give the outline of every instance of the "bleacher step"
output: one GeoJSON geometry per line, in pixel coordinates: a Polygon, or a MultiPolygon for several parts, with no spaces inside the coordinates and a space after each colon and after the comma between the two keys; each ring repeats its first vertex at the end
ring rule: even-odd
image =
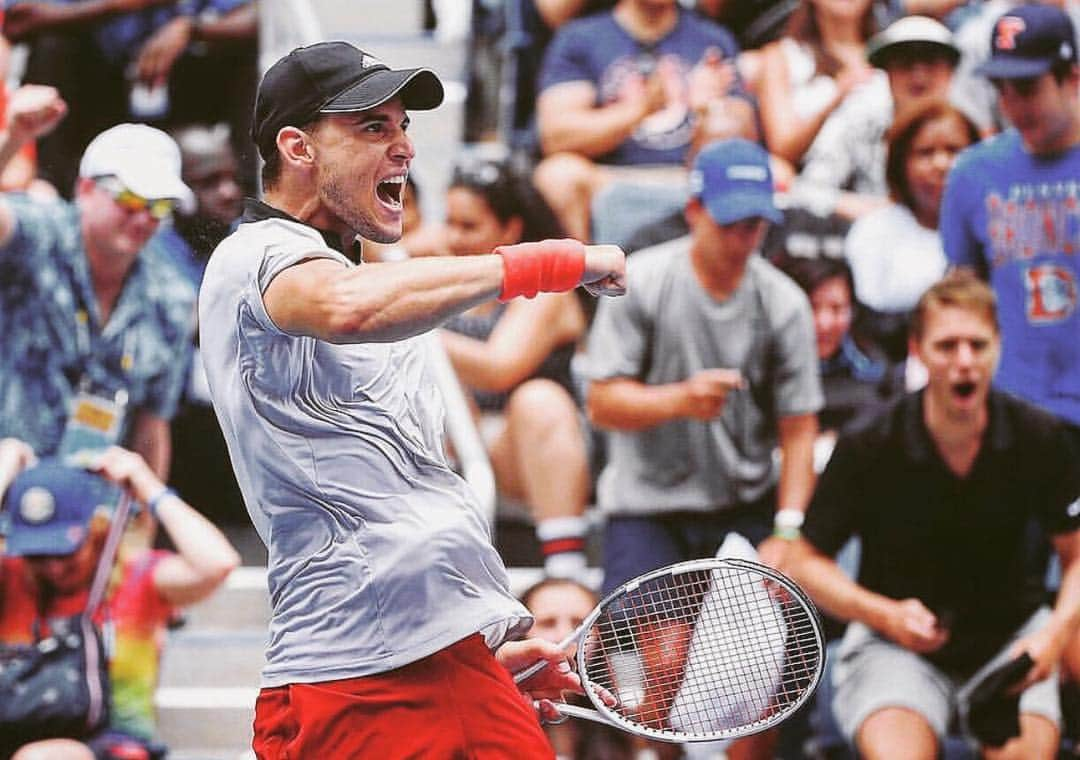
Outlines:
{"type": "Polygon", "coordinates": [[[237,760],[251,747],[253,710],[257,689],[244,687],[235,689],[159,689],[158,737],[174,750],[169,756],[174,760],[182,754],[189,754],[208,760],[237,760]]]}
{"type": "Polygon", "coordinates": [[[247,631],[179,631],[171,633],[162,661],[160,684],[162,688],[257,686],[265,660],[266,630],[247,631]]]}
{"type": "Polygon", "coordinates": [[[180,751],[170,751],[168,756],[169,760],[256,760],[253,753],[249,748],[239,752],[210,748],[192,748],[180,751]]]}
{"type": "Polygon", "coordinates": [[[258,629],[265,633],[268,627],[270,618],[270,607],[266,582],[266,567],[245,566],[235,569],[223,586],[209,598],[185,610],[186,624],[184,630],[242,630],[258,629]]]}

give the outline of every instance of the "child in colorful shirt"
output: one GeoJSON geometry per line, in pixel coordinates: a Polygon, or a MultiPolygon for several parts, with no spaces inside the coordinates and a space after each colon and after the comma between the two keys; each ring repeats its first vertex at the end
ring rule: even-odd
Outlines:
{"type": "MultiPolygon", "coordinates": [[[[14,439],[0,440],[0,490],[11,527],[0,563],[0,642],[7,644],[32,643],[52,619],[77,615],[85,609],[90,586],[109,526],[110,503],[115,501],[115,488],[109,488],[109,481],[120,486],[155,513],[178,551],[121,550],[106,597],[95,619],[99,625],[110,624],[115,635],[109,667],[112,686],[109,724],[101,734],[79,738],[69,754],[73,758],[107,758],[139,756],[149,758],[163,754],[164,748],[153,740],[154,724],[153,695],[156,687],[164,630],[175,608],[206,597],[219,585],[238,562],[238,556],[219,530],[159,481],[139,455],[114,447],[97,458],[93,468],[98,474],[52,462],[36,464],[30,447],[14,439]]],[[[0,743],[0,759],[20,749],[0,743]]],[[[71,739],[50,739],[38,744],[61,742],[71,745],[71,739]]]]}

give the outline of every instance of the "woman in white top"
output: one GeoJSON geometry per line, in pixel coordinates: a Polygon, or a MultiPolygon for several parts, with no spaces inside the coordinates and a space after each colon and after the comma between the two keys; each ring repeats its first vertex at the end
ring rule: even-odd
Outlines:
{"type": "Polygon", "coordinates": [[[931,100],[898,117],[888,135],[886,175],[892,203],[855,220],[845,240],[845,254],[853,272],[857,300],[871,312],[871,331],[892,359],[900,360],[906,352],[907,316],[925,290],[945,273],[947,263],[938,234],[939,210],[946,177],[960,151],[979,140],[978,129],[965,114],[943,100],[931,100]]]}
{"type": "Polygon", "coordinates": [[[804,0],[789,19],[784,36],[762,49],[762,72],[758,94],[761,119],[767,145],[771,153],[797,166],[826,118],[855,87],[871,78],[874,73],[866,61],[865,44],[876,30],[872,0],[804,0]]]}

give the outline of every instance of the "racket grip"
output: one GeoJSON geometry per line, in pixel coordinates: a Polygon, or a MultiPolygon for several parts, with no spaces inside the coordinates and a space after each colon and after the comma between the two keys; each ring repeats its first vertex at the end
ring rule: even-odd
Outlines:
{"type": "Polygon", "coordinates": [[[539,660],[525,669],[519,672],[514,674],[513,678],[515,683],[517,684],[521,683],[547,667],[549,663],[547,660],[539,660]]]}
{"type": "MultiPolygon", "coordinates": [[[[538,660],[527,668],[513,675],[515,684],[520,683],[536,674],[550,663],[546,660],[538,660]]],[[[558,644],[558,648],[565,651],[574,642],[579,638],[590,620],[587,618],[572,632],[562,641],[558,644]]]]}

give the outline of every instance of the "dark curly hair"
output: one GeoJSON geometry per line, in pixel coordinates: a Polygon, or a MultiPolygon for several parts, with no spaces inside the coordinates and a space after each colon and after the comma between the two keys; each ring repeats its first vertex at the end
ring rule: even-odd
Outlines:
{"type": "Polygon", "coordinates": [[[522,242],[528,242],[565,237],[565,232],[552,209],[532,183],[530,178],[504,160],[476,159],[461,162],[454,168],[448,189],[459,188],[466,189],[481,198],[502,224],[517,216],[523,221],[522,242]]]}

